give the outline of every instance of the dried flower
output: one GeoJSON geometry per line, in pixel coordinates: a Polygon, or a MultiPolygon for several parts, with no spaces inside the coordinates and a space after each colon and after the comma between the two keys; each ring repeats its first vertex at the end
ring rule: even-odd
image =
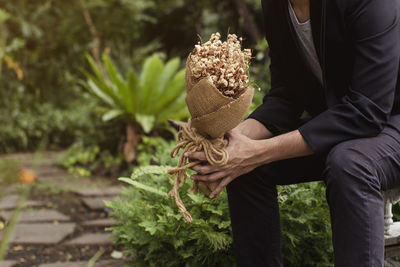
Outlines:
{"type": "Polygon", "coordinates": [[[195,47],[191,54],[190,68],[191,68],[193,76],[198,79],[210,77],[217,89],[221,91],[224,95],[235,98],[241,95],[247,89],[248,78],[245,72],[248,70],[251,57],[251,49],[245,49],[242,52],[241,45],[242,38],[238,38],[235,34],[229,34],[226,42],[220,40],[221,36],[219,32],[212,34],[210,40],[203,44],[194,45],[195,47]]]}

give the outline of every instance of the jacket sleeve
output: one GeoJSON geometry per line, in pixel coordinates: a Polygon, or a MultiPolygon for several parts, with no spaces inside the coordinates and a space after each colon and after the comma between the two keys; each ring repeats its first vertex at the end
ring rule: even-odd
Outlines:
{"type": "Polygon", "coordinates": [[[270,46],[270,51],[269,55],[270,57],[271,89],[263,99],[263,103],[248,117],[254,119],[255,119],[262,123],[269,131],[275,135],[278,135],[297,128],[299,124],[299,118],[305,108],[301,105],[301,101],[296,101],[295,96],[290,90],[290,86],[286,83],[284,75],[284,68],[279,60],[279,56],[273,46],[270,46]]]}
{"type": "Polygon", "coordinates": [[[399,7],[398,0],[343,0],[343,4],[339,6],[343,15],[343,19],[352,39],[355,54],[352,77],[347,94],[341,99],[340,103],[331,107],[299,128],[301,134],[316,154],[326,153],[335,145],[346,140],[376,136],[380,133],[386,124],[392,110],[398,73],[400,48],[399,7]]]}

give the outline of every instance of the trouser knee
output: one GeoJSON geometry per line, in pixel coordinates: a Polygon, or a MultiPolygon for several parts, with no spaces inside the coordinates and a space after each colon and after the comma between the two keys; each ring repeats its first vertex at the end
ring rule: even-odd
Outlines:
{"type": "Polygon", "coordinates": [[[379,179],[374,168],[374,162],[370,157],[353,146],[352,146],[350,142],[344,142],[334,147],[328,155],[324,175],[324,180],[327,186],[327,195],[333,191],[336,194],[347,194],[351,192],[368,189],[379,191],[380,189],[380,184],[379,179]]]}

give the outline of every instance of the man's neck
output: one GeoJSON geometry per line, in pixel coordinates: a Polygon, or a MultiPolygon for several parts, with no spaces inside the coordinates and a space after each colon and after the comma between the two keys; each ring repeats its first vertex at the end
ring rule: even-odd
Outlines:
{"type": "Polygon", "coordinates": [[[310,0],[290,0],[290,1],[295,12],[297,18],[300,23],[303,23],[309,20],[310,18],[310,0]]]}

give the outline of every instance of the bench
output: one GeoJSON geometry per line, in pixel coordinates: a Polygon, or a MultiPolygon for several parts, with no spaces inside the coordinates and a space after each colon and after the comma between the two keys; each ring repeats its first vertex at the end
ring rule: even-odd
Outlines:
{"type": "Polygon", "coordinates": [[[385,266],[400,266],[400,264],[396,265],[394,262],[390,261],[390,258],[396,257],[400,256],[400,222],[393,222],[392,205],[393,205],[400,201],[400,188],[395,188],[382,193],[384,198],[384,209],[385,207],[384,216],[385,238],[385,258],[389,261],[385,262],[385,266]]]}

